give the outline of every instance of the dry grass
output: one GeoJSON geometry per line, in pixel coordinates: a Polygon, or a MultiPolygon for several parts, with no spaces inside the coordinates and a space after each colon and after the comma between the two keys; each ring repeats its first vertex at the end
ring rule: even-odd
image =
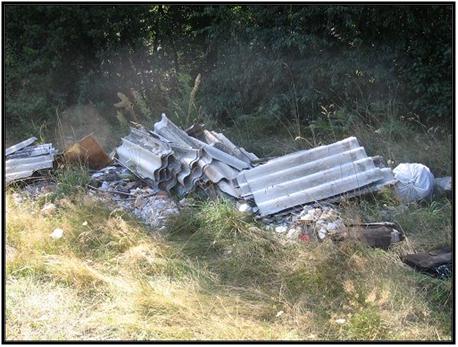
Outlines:
{"type": "MultiPolygon", "coordinates": [[[[148,230],[127,215],[111,212],[90,199],[78,197],[60,207],[53,217],[40,216],[38,203],[15,204],[8,193],[7,198],[7,244],[11,255],[7,260],[6,313],[6,340],[313,340],[450,340],[451,329],[450,281],[440,281],[415,273],[400,262],[395,250],[388,252],[370,249],[351,243],[336,245],[328,241],[318,245],[282,244],[270,234],[240,215],[225,202],[204,203],[171,222],[169,236],[161,237],[148,230]],[[54,241],[49,235],[56,226],[64,230],[64,237],[54,241]],[[339,325],[335,320],[344,318],[345,322],[339,325]]],[[[349,206],[346,210],[356,213],[362,206],[349,206]]]]}

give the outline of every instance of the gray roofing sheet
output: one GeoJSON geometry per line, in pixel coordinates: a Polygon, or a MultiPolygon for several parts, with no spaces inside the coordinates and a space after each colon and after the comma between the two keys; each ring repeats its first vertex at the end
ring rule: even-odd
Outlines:
{"type": "Polygon", "coordinates": [[[29,177],[36,171],[53,167],[54,154],[52,154],[23,158],[8,159],[5,163],[5,169],[6,173],[5,177],[7,184],[15,180],[24,178],[29,177]]]}
{"type": "Polygon", "coordinates": [[[239,170],[250,168],[250,164],[239,159],[213,146],[190,136],[167,118],[165,114],[162,114],[161,121],[156,123],[154,126],[154,132],[170,141],[182,146],[197,149],[201,148],[207,152],[209,156],[239,170]]]}
{"type": "Polygon", "coordinates": [[[8,147],[5,151],[5,155],[7,156],[16,152],[17,151],[22,149],[34,143],[37,139],[36,137],[32,137],[12,146],[8,147]]]}
{"type": "Polygon", "coordinates": [[[264,164],[249,170],[242,171],[237,178],[242,196],[253,196],[261,215],[269,215],[299,205],[310,203],[329,198],[367,186],[376,182],[381,182],[385,179],[387,173],[376,167],[372,159],[367,156],[363,147],[361,147],[355,137],[351,137],[332,144],[293,153],[271,160],[264,164]]]}

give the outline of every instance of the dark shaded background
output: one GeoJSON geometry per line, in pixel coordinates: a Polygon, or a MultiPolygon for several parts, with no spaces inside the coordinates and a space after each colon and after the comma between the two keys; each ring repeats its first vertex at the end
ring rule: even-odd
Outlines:
{"type": "MultiPolygon", "coordinates": [[[[398,117],[410,117],[425,125],[450,124],[452,113],[452,41],[454,5],[363,5],[359,6],[313,5],[213,5],[13,5],[4,3],[4,32],[5,110],[7,139],[16,139],[41,132],[46,138],[55,129],[59,114],[76,105],[92,106],[103,124],[117,127],[117,110],[129,120],[133,115],[125,109],[116,109],[113,104],[119,102],[118,92],[125,94],[132,103],[133,112],[140,122],[150,123],[164,111],[182,125],[197,120],[210,120],[224,126],[247,122],[266,134],[275,132],[281,123],[311,124],[324,109],[333,111],[337,124],[351,117],[369,123],[393,113],[398,117]],[[189,95],[199,72],[201,80],[195,100],[189,109],[189,95]]],[[[78,113],[66,117],[79,118],[78,113]]]]}

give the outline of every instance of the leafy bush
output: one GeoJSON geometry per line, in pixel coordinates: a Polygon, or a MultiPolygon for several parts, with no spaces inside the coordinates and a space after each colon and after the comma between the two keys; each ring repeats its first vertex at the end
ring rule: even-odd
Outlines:
{"type": "Polygon", "coordinates": [[[249,118],[267,134],[291,124],[292,136],[303,136],[306,127],[318,121],[323,107],[333,105],[342,120],[352,118],[369,124],[384,119],[386,115],[376,111],[380,105],[394,101],[402,114],[411,114],[427,125],[450,122],[452,93],[451,59],[452,45],[452,7],[448,5],[340,6],[323,4],[319,6],[245,5],[212,6],[158,5],[128,6],[98,5],[55,6],[29,5],[24,6],[6,5],[5,10],[5,108],[8,134],[19,128],[18,137],[30,132],[23,127],[33,121],[39,127],[44,121],[52,128],[55,124],[55,112],[77,104],[94,104],[106,119],[113,119],[117,92],[123,92],[134,102],[142,122],[148,123],[164,112],[186,125],[204,117],[225,126],[234,126],[249,118]],[[201,84],[190,103],[190,97],[197,74],[201,74],[201,84]]]}

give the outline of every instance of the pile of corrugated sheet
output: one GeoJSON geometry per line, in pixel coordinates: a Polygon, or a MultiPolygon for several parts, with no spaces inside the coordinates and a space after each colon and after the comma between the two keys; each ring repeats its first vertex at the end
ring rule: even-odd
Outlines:
{"type": "Polygon", "coordinates": [[[173,190],[181,196],[188,194],[198,186],[204,189],[209,185],[214,184],[223,192],[234,197],[240,197],[235,185],[235,179],[241,170],[252,168],[252,160],[258,159],[254,154],[246,152],[243,148],[238,148],[222,134],[203,130],[204,138],[200,139],[189,135],[169,120],[163,113],[162,119],[154,125],[153,130],[131,128],[130,134],[122,139],[122,144],[116,150],[120,163],[128,167],[141,177],[148,180],[155,189],[169,191],[173,190]]]}
{"type": "Polygon", "coordinates": [[[34,172],[45,169],[51,169],[53,166],[54,157],[57,151],[53,148],[52,144],[46,144],[31,146],[37,139],[35,136],[6,149],[5,153],[6,157],[5,170],[6,168],[6,182],[7,184],[17,180],[26,178],[31,176],[34,172]]]}
{"type": "Polygon", "coordinates": [[[241,172],[236,179],[240,188],[240,196],[246,199],[254,199],[261,216],[266,216],[290,209],[296,206],[314,203],[320,201],[336,201],[344,196],[350,197],[376,191],[384,186],[396,182],[390,168],[378,167],[376,158],[369,158],[354,136],[335,143],[307,150],[300,151],[270,160],[264,164],[241,172]]]}

